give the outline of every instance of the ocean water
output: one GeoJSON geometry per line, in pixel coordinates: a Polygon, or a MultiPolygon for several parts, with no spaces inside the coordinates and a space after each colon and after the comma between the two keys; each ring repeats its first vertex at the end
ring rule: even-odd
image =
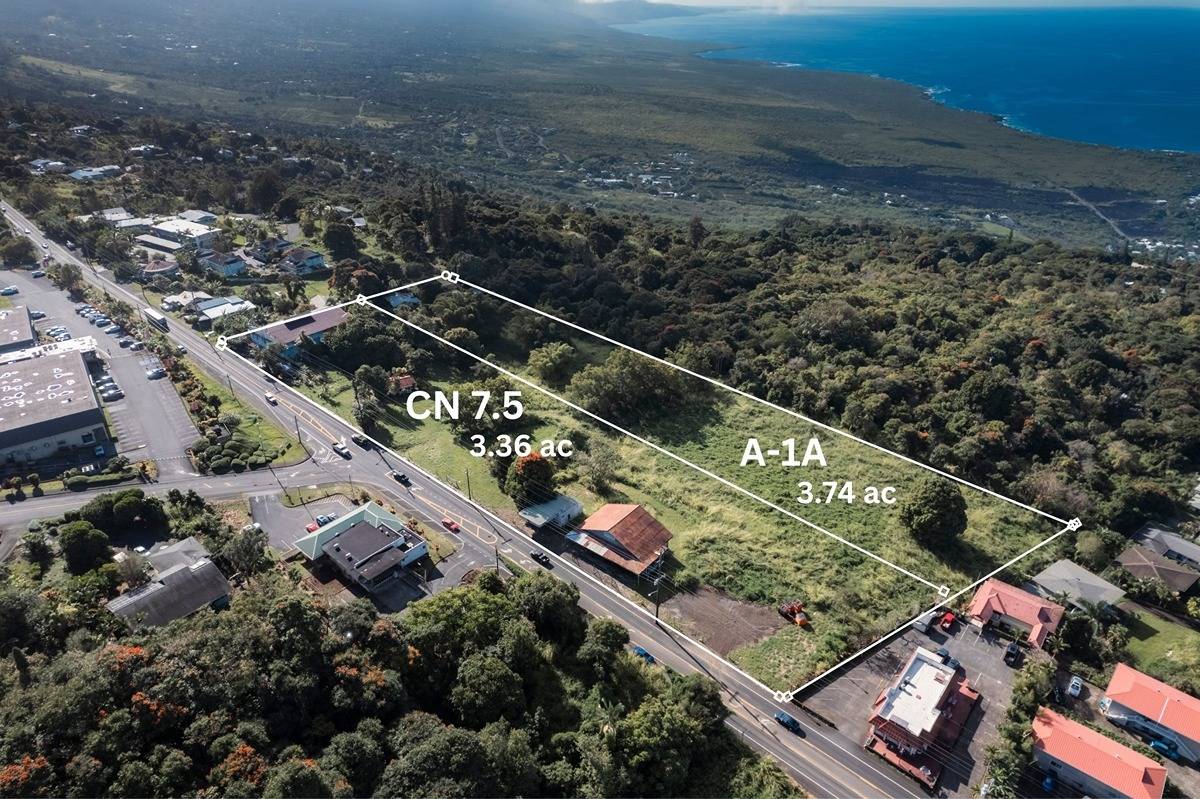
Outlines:
{"type": "Polygon", "coordinates": [[[950,106],[994,114],[1014,128],[1056,137],[1129,148],[1200,151],[1200,8],[1065,9],[856,9],[797,12],[734,11],[658,19],[620,27],[630,32],[734,47],[703,53],[707,58],[760,60],[780,65],[871,74],[901,80],[925,88],[933,98],[950,106]]]}

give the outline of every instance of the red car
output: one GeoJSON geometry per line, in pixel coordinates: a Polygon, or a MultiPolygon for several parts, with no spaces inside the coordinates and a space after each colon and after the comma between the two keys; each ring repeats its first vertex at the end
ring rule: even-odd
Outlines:
{"type": "Polygon", "coordinates": [[[314,521],[307,524],[305,528],[309,533],[314,532],[319,529],[320,525],[315,521],[314,521]]]}
{"type": "Polygon", "coordinates": [[[444,517],[441,521],[441,524],[449,530],[456,533],[460,532],[461,529],[459,524],[448,517],[444,517]]]}
{"type": "Polygon", "coordinates": [[[939,626],[944,632],[949,632],[956,618],[956,617],[953,611],[946,611],[943,615],[939,622],[939,626]]]}

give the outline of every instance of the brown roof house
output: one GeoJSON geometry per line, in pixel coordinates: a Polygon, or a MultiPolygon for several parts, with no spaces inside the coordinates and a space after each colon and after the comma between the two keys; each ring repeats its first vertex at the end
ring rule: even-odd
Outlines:
{"type": "Polygon", "coordinates": [[[567,538],[577,545],[631,573],[639,576],[665,556],[672,533],[653,517],[642,505],[624,504],[607,504],[587,518],[579,529],[568,533],[567,538]]]}
{"type": "Polygon", "coordinates": [[[1140,544],[1134,544],[1121,553],[1116,559],[1120,566],[1136,578],[1161,580],[1171,591],[1181,594],[1186,594],[1192,591],[1200,577],[1200,573],[1186,565],[1168,558],[1140,544]]]}

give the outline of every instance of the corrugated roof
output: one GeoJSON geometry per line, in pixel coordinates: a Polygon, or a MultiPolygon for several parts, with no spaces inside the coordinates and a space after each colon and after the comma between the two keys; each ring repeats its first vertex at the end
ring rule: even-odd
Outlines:
{"type": "Polygon", "coordinates": [[[1040,648],[1048,635],[1056,629],[1065,611],[1062,606],[991,577],[984,582],[975,593],[968,614],[982,623],[987,623],[995,613],[1010,617],[1030,626],[1029,640],[1040,648]]]}
{"type": "Polygon", "coordinates": [[[641,505],[617,504],[607,504],[586,519],[572,540],[635,574],[640,574],[651,565],[667,550],[672,534],[641,505]]]}
{"type": "Polygon", "coordinates": [[[1118,663],[1106,691],[1106,696],[1147,718],[1194,741],[1200,741],[1200,700],[1184,692],[1132,668],[1122,663],[1118,663]]]}
{"type": "Polygon", "coordinates": [[[1166,782],[1166,769],[1151,759],[1087,727],[1042,706],[1032,724],[1035,748],[1058,761],[1070,765],[1131,799],[1162,799],[1166,782]]]}

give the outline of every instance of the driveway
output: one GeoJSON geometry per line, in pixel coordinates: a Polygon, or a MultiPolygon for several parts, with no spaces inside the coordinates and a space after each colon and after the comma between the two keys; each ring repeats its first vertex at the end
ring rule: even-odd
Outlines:
{"type": "Polygon", "coordinates": [[[1012,684],[1016,671],[1003,663],[1003,652],[1008,642],[989,630],[983,632],[957,621],[950,634],[934,631],[927,635],[910,628],[849,668],[828,678],[818,689],[803,699],[803,704],[834,724],[843,734],[860,743],[866,740],[868,720],[875,700],[905,664],[916,646],[934,650],[944,645],[960,662],[972,687],[979,691],[980,696],[953,750],[938,752],[944,767],[936,795],[951,797],[974,796],[972,788],[982,780],[985,749],[997,739],[996,729],[1011,698],[1012,684]]]}
{"type": "Polygon", "coordinates": [[[249,499],[252,519],[262,526],[263,531],[267,533],[270,545],[286,556],[294,550],[295,541],[309,534],[305,527],[319,515],[335,513],[340,516],[354,508],[345,497],[337,496],[319,500],[295,507],[287,507],[283,505],[278,494],[253,494],[249,499]]]}

